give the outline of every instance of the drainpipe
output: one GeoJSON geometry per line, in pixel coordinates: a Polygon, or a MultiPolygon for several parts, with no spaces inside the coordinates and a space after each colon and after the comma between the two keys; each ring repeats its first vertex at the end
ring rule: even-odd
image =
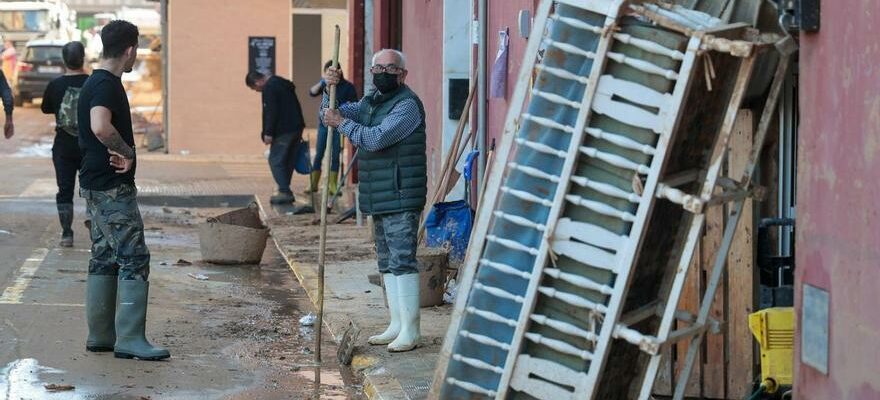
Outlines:
{"type": "Polygon", "coordinates": [[[363,84],[362,95],[365,95],[368,91],[372,89],[372,75],[369,70],[370,69],[374,52],[374,4],[373,0],[368,0],[364,2],[364,18],[363,25],[364,33],[363,44],[364,48],[363,55],[363,84]]]}
{"type": "Polygon", "coordinates": [[[169,77],[168,49],[169,45],[168,36],[168,0],[160,0],[160,13],[162,34],[161,53],[162,75],[162,95],[164,144],[164,150],[165,154],[169,154],[169,103],[168,99],[169,77]]]}
{"type": "MultiPolygon", "coordinates": [[[[482,187],[482,181],[484,177],[484,172],[486,168],[486,136],[487,96],[486,89],[487,75],[486,71],[487,65],[487,26],[488,22],[487,7],[488,0],[478,0],[478,14],[479,36],[478,52],[477,73],[478,84],[477,101],[477,140],[476,145],[480,152],[478,157],[476,183],[476,188],[482,187]]],[[[483,194],[477,193],[477,198],[483,194]]]]}

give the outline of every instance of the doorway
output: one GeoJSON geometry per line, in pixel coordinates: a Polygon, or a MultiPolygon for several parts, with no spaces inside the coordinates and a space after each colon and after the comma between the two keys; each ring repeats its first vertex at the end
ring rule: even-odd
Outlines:
{"type": "Polygon", "coordinates": [[[322,68],[324,60],[322,60],[322,16],[318,14],[292,14],[292,81],[296,87],[296,92],[302,107],[307,128],[317,128],[317,113],[320,106],[321,97],[309,97],[308,89],[321,79],[322,68]]]}

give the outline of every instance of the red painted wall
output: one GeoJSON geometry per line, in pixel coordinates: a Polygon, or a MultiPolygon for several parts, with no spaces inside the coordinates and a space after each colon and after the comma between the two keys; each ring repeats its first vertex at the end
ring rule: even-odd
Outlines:
{"type": "Polygon", "coordinates": [[[795,399],[880,399],[880,299],[880,218],[880,186],[877,173],[880,169],[880,41],[880,2],[873,0],[836,0],[822,2],[821,29],[818,33],[801,35],[800,69],[800,117],[798,176],[796,307],[800,317],[802,287],[806,283],[830,292],[830,339],[828,377],[800,362],[800,342],[795,345],[795,399]]]}
{"type": "Polygon", "coordinates": [[[401,4],[402,0],[371,0],[373,3],[373,14],[374,26],[373,39],[374,51],[386,48],[400,49],[401,29],[401,4]]]}
{"type": "MultiPolygon", "coordinates": [[[[420,96],[425,104],[427,117],[429,170],[429,182],[433,183],[442,165],[441,143],[442,129],[442,93],[443,5],[442,0],[408,0],[402,2],[402,49],[407,56],[409,74],[407,82],[420,96]]],[[[487,27],[489,40],[487,60],[490,69],[499,45],[498,31],[509,26],[511,36],[509,53],[507,97],[488,99],[487,126],[487,146],[494,137],[499,142],[511,96],[514,90],[527,39],[520,37],[517,26],[518,13],[522,9],[530,10],[533,16],[538,0],[490,0],[488,4],[489,23],[487,27]]],[[[394,29],[381,10],[388,7],[389,0],[379,0],[374,3],[376,10],[376,32],[374,36],[378,42],[394,36],[387,31],[394,29]]],[[[473,14],[476,19],[476,0],[473,14]]],[[[476,114],[471,121],[476,122],[476,114]]]]}
{"type": "Polygon", "coordinates": [[[518,15],[520,10],[527,9],[534,16],[536,0],[502,0],[489,1],[487,8],[488,14],[487,34],[488,38],[487,69],[487,85],[491,78],[491,68],[494,63],[495,57],[500,44],[498,32],[505,28],[509,28],[510,39],[509,43],[507,89],[507,95],[503,98],[489,98],[487,111],[487,146],[491,144],[492,138],[496,139],[496,145],[500,144],[500,137],[503,130],[510,99],[517,83],[516,79],[519,73],[528,39],[520,37],[518,26],[518,15]]]}
{"type": "Polygon", "coordinates": [[[364,28],[365,8],[364,0],[353,0],[348,2],[347,10],[349,15],[348,33],[350,45],[348,51],[349,68],[350,72],[347,77],[354,85],[358,94],[363,94],[364,52],[365,32],[364,28]]]}
{"type": "Polygon", "coordinates": [[[406,82],[420,97],[424,104],[426,115],[427,137],[427,151],[429,171],[429,188],[432,184],[442,165],[441,153],[442,127],[442,86],[443,82],[442,69],[443,41],[443,0],[407,0],[403,2],[402,34],[402,49],[407,57],[408,76],[406,82]]]}

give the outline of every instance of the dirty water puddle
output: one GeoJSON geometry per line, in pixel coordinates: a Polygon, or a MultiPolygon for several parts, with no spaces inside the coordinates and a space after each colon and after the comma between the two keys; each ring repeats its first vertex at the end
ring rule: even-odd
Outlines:
{"type": "Polygon", "coordinates": [[[80,399],[75,390],[51,393],[43,385],[63,385],[67,383],[62,380],[60,375],[66,371],[40,365],[37,360],[28,358],[14,361],[6,365],[0,372],[0,395],[7,399],[41,399],[45,398],[58,399],[80,399]]]}
{"type": "Polygon", "coordinates": [[[27,146],[19,148],[17,152],[13,154],[13,157],[17,157],[22,158],[27,157],[48,158],[52,158],[52,148],[53,144],[51,139],[46,140],[44,139],[43,141],[27,146]]]}
{"type": "MultiPolygon", "coordinates": [[[[321,384],[320,399],[350,399],[350,394],[345,390],[346,382],[341,373],[334,370],[319,369],[321,384]]],[[[314,383],[315,373],[313,368],[304,368],[294,373],[294,374],[302,379],[314,383]]]]}

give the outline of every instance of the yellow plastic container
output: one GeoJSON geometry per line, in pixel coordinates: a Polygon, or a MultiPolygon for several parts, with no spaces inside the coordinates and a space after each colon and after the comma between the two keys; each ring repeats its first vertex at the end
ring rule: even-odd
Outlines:
{"type": "Polygon", "coordinates": [[[767,392],[772,393],[776,391],[779,386],[791,386],[793,379],[794,318],[794,311],[792,307],[767,308],[749,315],[749,328],[760,345],[761,355],[761,367],[762,379],[767,386],[767,392]]]}

